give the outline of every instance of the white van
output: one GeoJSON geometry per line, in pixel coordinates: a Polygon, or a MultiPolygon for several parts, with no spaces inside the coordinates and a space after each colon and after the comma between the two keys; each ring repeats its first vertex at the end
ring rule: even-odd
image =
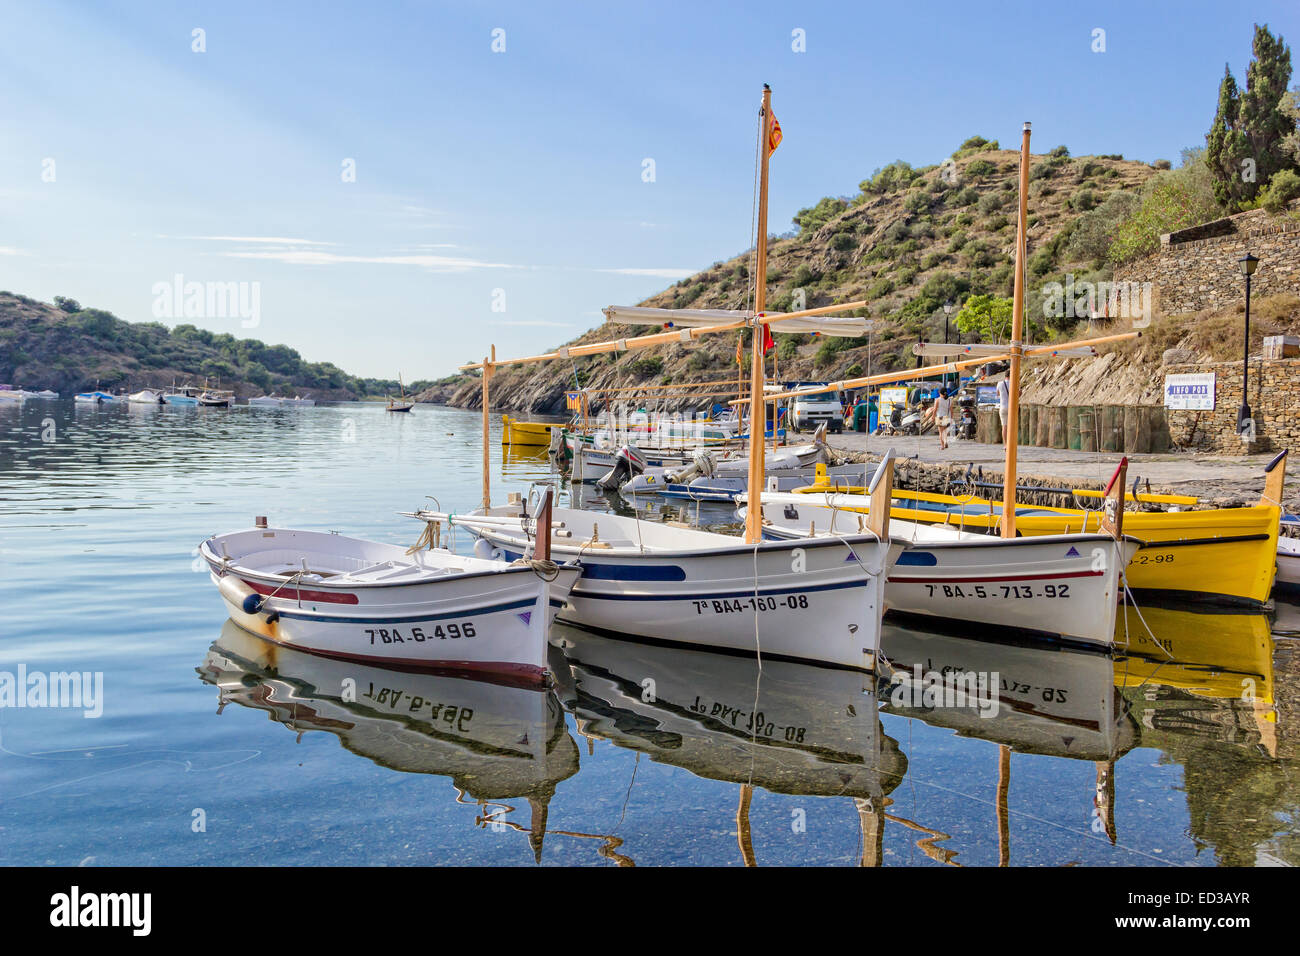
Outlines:
{"type": "Polygon", "coordinates": [[[843,429],[843,409],[840,394],[832,392],[825,392],[802,396],[796,396],[793,400],[790,414],[792,426],[796,433],[807,430],[814,430],[823,423],[827,425],[827,432],[841,433],[843,429]]]}

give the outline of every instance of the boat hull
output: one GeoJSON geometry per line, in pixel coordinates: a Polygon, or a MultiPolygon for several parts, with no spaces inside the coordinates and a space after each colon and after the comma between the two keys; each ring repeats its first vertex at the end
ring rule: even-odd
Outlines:
{"type": "MultiPolygon", "coordinates": [[[[223,543],[236,535],[224,535],[207,541],[199,548],[232,620],[246,630],[277,643],[323,656],[385,666],[485,675],[524,682],[545,680],[549,626],[580,572],[577,568],[561,567],[554,581],[546,582],[528,566],[450,574],[435,580],[398,584],[334,584],[314,577],[305,581],[253,570],[221,559],[223,543]],[[246,588],[265,598],[261,607],[251,613],[242,599],[246,588]],[[237,580],[223,585],[229,575],[237,580]]],[[[298,547],[309,554],[319,533],[275,530],[277,550],[292,555],[298,547]]]]}
{"type": "MultiPolygon", "coordinates": [[[[1109,536],[1096,534],[1006,539],[977,534],[952,535],[952,540],[932,540],[949,532],[896,521],[891,526],[897,536],[908,539],[908,532],[897,528],[914,528],[917,539],[902,553],[888,575],[885,592],[887,612],[914,614],[1058,638],[1081,645],[1108,647],[1114,642],[1115,612],[1121,586],[1121,571],[1139,548],[1139,542],[1127,539],[1119,543],[1109,536]]],[[[764,501],[765,537],[792,539],[814,531],[834,535],[856,530],[861,514],[787,499],[764,501]]]]}
{"type": "Polygon", "coordinates": [[[553,424],[521,421],[503,415],[503,424],[501,444],[506,445],[541,446],[549,446],[551,440],[550,433],[553,428],[560,428],[560,424],[553,424]]]}
{"type": "MultiPolygon", "coordinates": [[[[552,520],[563,521],[574,537],[552,539],[552,556],[580,561],[583,571],[559,619],[613,634],[666,643],[861,670],[874,669],[884,600],[884,574],[902,549],[900,544],[880,542],[870,535],[855,535],[840,539],[768,541],[753,547],[728,536],[588,512],[554,508],[552,520]],[[597,522],[603,534],[630,535],[630,546],[594,547],[587,543],[597,522]],[[635,546],[638,534],[653,540],[645,551],[635,546]]],[[[511,558],[521,553],[523,542],[517,533],[500,528],[475,531],[511,558]]],[[[519,514],[516,508],[491,509],[493,515],[519,514]]]]}
{"type": "MultiPolygon", "coordinates": [[[[1134,592],[1160,595],[1166,599],[1244,607],[1264,607],[1270,598],[1277,559],[1279,507],[1258,505],[1240,508],[1169,512],[1125,512],[1123,532],[1141,542],[1125,570],[1127,585],[1134,592]]],[[[1000,525],[1000,504],[984,500],[915,492],[896,492],[890,516],[910,521],[942,524],[970,530],[994,530],[1000,525]]],[[[1023,537],[1099,532],[1102,512],[1038,507],[1017,508],[1016,530],[1023,537]]],[[[845,510],[865,512],[867,498],[858,495],[841,499],[845,510]]],[[[822,490],[799,489],[816,501],[822,490]]]]}

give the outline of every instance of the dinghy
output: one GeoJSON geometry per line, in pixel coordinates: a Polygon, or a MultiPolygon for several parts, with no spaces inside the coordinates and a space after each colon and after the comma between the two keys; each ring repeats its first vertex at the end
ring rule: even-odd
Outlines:
{"type": "MultiPolygon", "coordinates": [[[[261,518],[256,528],[214,536],[201,544],[199,551],[234,621],[259,636],[311,653],[363,662],[490,675],[534,682],[545,678],[549,623],[578,578],[579,567],[551,564],[544,543],[523,562],[463,556],[439,547],[431,534],[426,551],[328,533],[268,528],[261,518]]],[[[549,513],[549,492],[539,514],[549,513]]]]}

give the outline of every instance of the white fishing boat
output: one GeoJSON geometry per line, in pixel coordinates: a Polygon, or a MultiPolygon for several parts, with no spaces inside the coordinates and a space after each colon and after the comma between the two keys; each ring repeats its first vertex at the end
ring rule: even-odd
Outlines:
{"type": "Polygon", "coordinates": [[[316,403],[314,399],[297,396],[292,397],[286,397],[281,399],[281,405],[287,407],[314,407],[316,403]]]}
{"type": "Polygon", "coordinates": [[[128,396],[128,402],[132,404],[155,405],[164,404],[163,395],[160,391],[152,389],[143,389],[128,396]]]}
{"type": "Polygon", "coordinates": [[[252,407],[280,407],[284,400],[282,397],[274,395],[264,395],[262,396],[253,397],[248,400],[248,405],[252,407]]]}
{"type": "MultiPolygon", "coordinates": [[[[664,642],[871,671],[876,665],[885,576],[904,545],[888,538],[888,507],[881,507],[866,532],[837,539],[763,541],[758,517],[747,524],[745,539],[631,518],[569,509],[554,509],[560,532],[549,542],[554,555],[582,561],[583,576],[574,586],[562,619],[635,639],[664,642]]],[[[582,344],[544,355],[497,361],[495,354],[461,368],[482,370],[484,486],[482,508],[456,519],[506,556],[523,554],[532,541],[527,532],[507,525],[524,517],[522,502],[492,508],[489,493],[489,383],[497,367],[625,351],[688,340],[721,331],[744,329],[751,335],[750,424],[764,423],[764,344],[770,340],[770,325],[864,307],[860,300],[770,318],[765,312],[767,241],[756,241],[754,308],[717,325],[708,323],[636,338],[582,344]]],[[[764,86],[759,128],[760,172],[755,236],[766,240],[768,163],[779,129],[770,111],[770,89],[764,86]]],[[[747,470],[749,495],[761,491],[765,451],[760,429],[751,428],[747,470]]],[[[887,502],[892,483],[893,456],[881,463],[869,487],[887,502]]],[[[863,319],[827,320],[828,334],[862,335],[867,328],[863,319]]]]}
{"type": "Polygon", "coordinates": [[[234,391],[209,389],[198,395],[198,406],[203,407],[210,407],[229,408],[234,402],[234,391]]]}
{"type": "MultiPolygon", "coordinates": [[[[544,545],[522,562],[463,556],[433,545],[426,551],[320,532],[268,528],[261,522],[253,529],[214,536],[201,543],[199,551],[234,621],[255,634],[303,651],[362,662],[484,674],[527,681],[545,679],[548,626],[582,571],[576,566],[550,564],[544,545]]],[[[548,496],[540,514],[549,510],[548,496]]]]}
{"type": "MultiPolygon", "coordinates": [[[[890,535],[908,545],[888,574],[886,589],[887,611],[967,622],[993,628],[1014,628],[1024,632],[1062,638],[1069,642],[1108,647],[1115,641],[1115,607],[1122,590],[1123,570],[1141,543],[1133,538],[1117,539],[1109,534],[1073,534],[1003,538],[947,525],[918,524],[893,518],[889,524],[890,535]]],[[[763,495],[764,536],[779,540],[859,534],[871,503],[861,495],[767,493],[763,495]]]]}
{"type": "Polygon", "coordinates": [[[60,393],[53,390],[45,389],[33,393],[33,397],[41,399],[57,399],[60,397],[60,393]]]}
{"type": "Polygon", "coordinates": [[[163,395],[164,404],[180,406],[197,406],[203,390],[192,386],[183,386],[178,388],[173,384],[172,389],[163,395]]]}
{"type": "MultiPolygon", "coordinates": [[[[884,599],[884,578],[905,546],[868,530],[840,537],[747,542],[729,535],[602,513],[556,508],[552,519],[560,524],[549,545],[556,558],[581,562],[582,576],[575,584],[559,619],[594,629],[657,641],[863,670],[874,668],[884,599]]],[[[528,551],[533,540],[516,522],[523,516],[522,503],[476,511],[455,520],[495,547],[505,559],[515,559],[528,551]]],[[[892,477],[892,459],[881,465],[874,484],[883,490],[892,477]]]]}

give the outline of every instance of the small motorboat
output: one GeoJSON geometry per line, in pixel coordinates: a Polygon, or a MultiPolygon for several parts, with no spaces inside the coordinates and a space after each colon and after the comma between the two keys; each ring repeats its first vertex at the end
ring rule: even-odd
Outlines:
{"type": "Polygon", "coordinates": [[[285,397],[280,399],[280,405],[287,407],[312,407],[316,405],[315,400],[309,398],[294,396],[296,397],[285,397]]]}
{"type": "Polygon", "coordinates": [[[554,423],[528,422],[514,419],[507,415],[502,415],[503,424],[501,444],[542,447],[551,445],[551,430],[562,428],[562,424],[554,423]]]}
{"type": "Polygon", "coordinates": [[[80,393],[75,395],[75,402],[86,404],[100,404],[111,403],[119,401],[118,397],[111,394],[98,390],[80,393]]]}
{"type": "Polygon", "coordinates": [[[323,656],[379,664],[481,674],[529,683],[545,679],[550,624],[582,572],[576,563],[555,564],[550,561],[549,536],[535,538],[535,527],[551,524],[551,491],[546,489],[534,520],[509,522],[524,535],[532,529],[537,545],[523,561],[460,555],[437,546],[438,536],[427,528],[423,550],[320,532],[269,528],[261,517],[253,529],[213,536],[198,548],[235,623],[271,641],[323,656]]]}
{"type": "Polygon", "coordinates": [[[232,392],[227,391],[207,390],[198,396],[198,405],[202,407],[212,407],[229,408],[232,404],[234,396],[232,392]]]}
{"type": "Polygon", "coordinates": [[[128,396],[128,402],[132,404],[159,405],[164,403],[162,392],[151,389],[144,389],[128,396]]]}
{"type": "Polygon", "coordinates": [[[280,397],[275,395],[265,395],[250,398],[247,404],[251,407],[280,407],[284,400],[280,397]]]}

